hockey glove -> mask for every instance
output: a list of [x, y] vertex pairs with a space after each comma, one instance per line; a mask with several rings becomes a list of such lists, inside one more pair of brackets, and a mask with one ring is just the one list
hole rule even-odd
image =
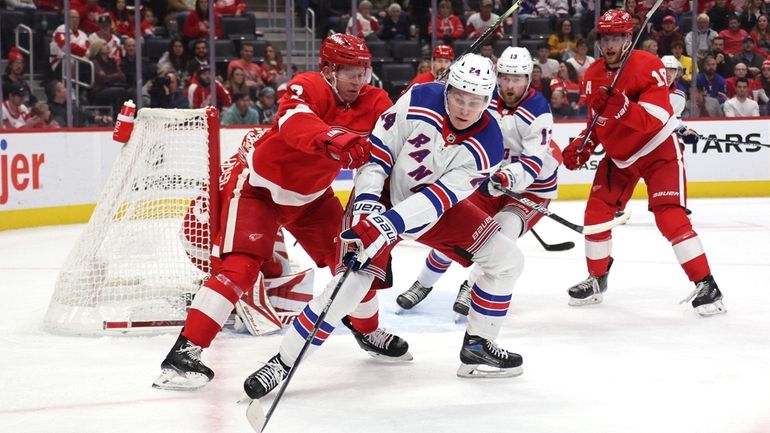
[[576, 170], [588, 161], [596, 146], [593, 140], [589, 137], [586, 141], [584, 148], [582, 150], [578, 150], [584, 136], [582, 132], [579, 136], [572, 140], [572, 141], [562, 152], [563, 162], [565, 167], [570, 170]]
[[684, 125], [682, 125], [677, 129], [677, 133], [685, 144], [693, 145], [698, 143], [699, 138], [698, 133]]
[[502, 169], [492, 174], [481, 186], [483, 193], [493, 197], [497, 197], [503, 195], [505, 190], [513, 190], [516, 192], [517, 179], [511, 171], [506, 169]]
[[357, 134], [336, 129], [332, 129], [315, 136], [316, 145], [326, 150], [327, 155], [334, 160], [338, 161], [342, 164], [342, 168], [351, 169], [357, 168], [368, 162], [371, 149], [371, 144], [368, 139]]
[[396, 242], [398, 238], [398, 233], [396, 228], [388, 218], [382, 215], [370, 215], [349, 229], [341, 233], [340, 237], [343, 242], [356, 245], [358, 252], [357, 256], [359, 265], [355, 270], [365, 268], [371, 260], [383, 253], [389, 245]]
[[601, 89], [596, 96], [591, 99], [590, 106], [593, 111], [603, 117], [618, 120], [624, 116], [628, 111], [629, 101], [625, 94], [614, 89], [609, 93], [607, 87], [601, 87]]

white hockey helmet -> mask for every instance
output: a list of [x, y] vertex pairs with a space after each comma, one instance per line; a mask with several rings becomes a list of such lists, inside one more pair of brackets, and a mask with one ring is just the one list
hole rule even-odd
[[[661, 58], [663, 64], [666, 69], [667, 81], [668, 86], [671, 86], [673, 82], [677, 79], [679, 74], [682, 72], [683, 68], [679, 60], [675, 57], [671, 55], [666, 55]], [[669, 70], [677, 70], [673, 73], [669, 72]]]
[[507, 47], [497, 60], [497, 73], [510, 74], [526, 75], [530, 80], [533, 69], [533, 62], [530, 53], [527, 48], [519, 47]]
[[450, 68], [447, 81], [447, 88], [450, 86], [459, 90], [482, 96], [490, 100], [496, 84], [496, 75], [493, 63], [488, 58], [475, 54], [466, 54], [457, 60]]

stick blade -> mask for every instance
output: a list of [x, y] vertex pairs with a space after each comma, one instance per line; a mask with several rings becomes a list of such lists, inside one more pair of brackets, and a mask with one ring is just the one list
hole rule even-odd
[[253, 399], [249, 405], [246, 411], [246, 417], [253, 430], [258, 433], [262, 432], [265, 426], [266, 422], [266, 415], [264, 410], [258, 399]]
[[582, 231], [584, 235], [587, 235], [599, 233], [612, 229], [614, 227], [625, 224], [629, 219], [631, 215], [631, 211], [619, 212], [612, 220], [607, 222], [589, 226], [585, 226]]
[[561, 243], [548, 245], [544, 247], [548, 251], [566, 251], [571, 249], [575, 247], [575, 243], [571, 241]]

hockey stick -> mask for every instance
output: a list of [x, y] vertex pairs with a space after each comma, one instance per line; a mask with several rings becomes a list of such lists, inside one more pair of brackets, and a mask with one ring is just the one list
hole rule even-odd
[[730, 145], [738, 145], [755, 146], [760, 147], [758, 146], [766, 147], [770, 148], [770, 144], [758, 143], [737, 141], [725, 139], [721, 139], [711, 136], [709, 137], [701, 135], [697, 133], [689, 134], [678, 131], [677, 132], [680, 136], [689, 135], [695, 135], [699, 140], [708, 141], [714, 141], [720, 143], [724, 143]]
[[326, 304], [317, 319], [311, 331], [305, 341], [293, 365], [288, 372], [267, 412], [265, 413], [258, 399], [252, 400], [247, 409], [246, 416], [254, 431], [261, 433], [269, 421], [302, 359], [312, 342], [326, 317], [329, 310], [338, 293], [352, 270], [357, 260], [353, 255], [348, 262], [342, 275], [333, 290]]
[[534, 229], [530, 229], [530, 231], [537, 240], [546, 251], [565, 251], [574, 248], [575, 244], [574, 242], [570, 241], [554, 244], [548, 244], [538, 235]]
[[[467, 54], [473, 52], [483, 44], [492, 34], [497, 28], [499, 26], [519, 8], [523, 0], [515, 0], [508, 10], [504, 13], [479, 36], [462, 54], [456, 57], [456, 60]], [[441, 81], [448, 75], [451, 65], [449, 66], [437, 77], [435, 81]]]
[[[644, 32], [640, 30], [632, 44], [622, 58], [616, 74], [610, 86], [606, 91], [610, 95], [615, 87], [634, 48], [637, 44], [641, 36]], [[589, 137], [597, 122], [600, 115], [600, 113], [595, 113], [589, 126], [582, 138], [582, 140], [578, 148], [578, 152], [583, 150]], [[662, 3], [663, 0], [656, 0], [655, 4], [652, 7], [645, 15], [645, 19], [640, 28], [641, 29], [645, 29], [653, 15]]]
[[586, 235], [601, 233], [619, 225], [625, 224], [630, 217], [630, 212], [622, 212], [616, 215], [612, 220], [598, 224], [585, 226], [574, 224], [559, 216], [540, 204], [535, 202], [520, 194], [507, 189], [500, 189], [504, 194], [517, 200], [523, 204], [565, 226], [576, 232]]

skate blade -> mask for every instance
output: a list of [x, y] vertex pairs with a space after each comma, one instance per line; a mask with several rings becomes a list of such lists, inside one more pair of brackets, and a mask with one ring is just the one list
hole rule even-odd
[[255, 432], [260, 433], [264, 428], [266, 421], [266, 417], [265, 412], [259, 400], [256, 399], [251, 401], [246, 411], [246, 417], [250, 425]]
[[710, 304], [705, 304], [695, 307], [696, 312], [702, 317], [707, 317], [726, 313], [726, 310], [721, 300], [718, 300]]
[[235, 403], [240, 405], [243, 404], [249, 404], [253, 399], [250, 397], [244, 392], [243, 392], [240, 397]]
[[457, 324], [463, 324], [467, 323], [467, 316], [459, 313], [455, 313], [454, 318], [454, 323]]
[[519, 376], [523, 374], [523, 368], [520, 366], [506, 369], [502, 369], [480, 364], [461, 364], [457, 371], [457, 376], [463, 378], [469, 378], [473, 379], [484, 378], [506, 378]]
[[208, 377], [199, 373], [189, 373], [183, 375], [172, 369], [163, 369], [159, 377], [153, 382], [152, 387], [157, 389], [181, 391], [191, 391], [201, 388], [206, 385], [209, 381]]
[[368, 351], [366, 352], [373, 358], [383, 362], [392, 363], [398, 363], [408, 361], [412, 361], [413, 357], [409, 351], [398, 357], [387, 356], [376, 352]]
[[570, 296], [568, 304], [576, 307], [589, 305], [598, 304], [603, 301], [603, 293], [599, 293], [584, 299], [574, 298]]

